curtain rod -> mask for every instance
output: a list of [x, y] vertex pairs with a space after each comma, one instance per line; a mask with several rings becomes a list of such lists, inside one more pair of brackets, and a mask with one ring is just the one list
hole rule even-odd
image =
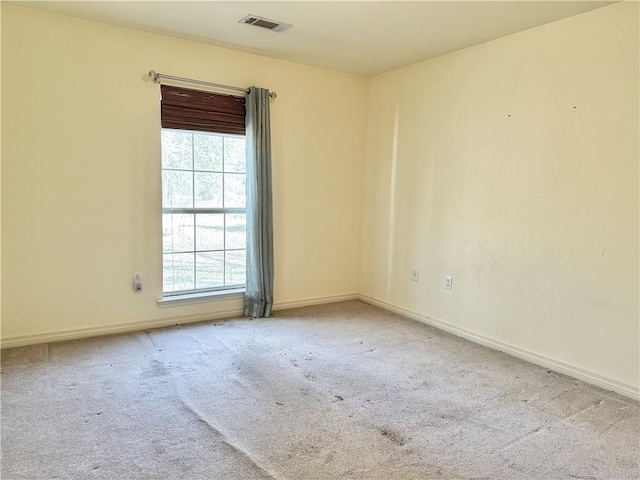
[[[223, 89], [242, 92], [245, 93], [249, 93], [249, 89], [239, 87], [220, 84], [185, 78], [181, 77], [173, 76], [155, 72], [153, 69], [148, 72], [148, 76], [152, 79], [154, 83], [161, 83], [162, 79], [172, 80], [181, 82], [207, 86]], [[276, 92], [270, 92], [269, 96], [274, 99], [278, 97]]]

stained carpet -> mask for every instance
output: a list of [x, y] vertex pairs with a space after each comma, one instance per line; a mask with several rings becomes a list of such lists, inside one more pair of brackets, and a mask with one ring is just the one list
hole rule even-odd
[[639, 403], [356, 301], [278, 312], [270, 319], [235, 319], [6, 350], [2, 351], [2, 479], [399, 479], [639, 479]]

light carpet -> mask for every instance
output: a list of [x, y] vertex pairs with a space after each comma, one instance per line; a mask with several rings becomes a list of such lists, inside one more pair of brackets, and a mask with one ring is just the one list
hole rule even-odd
[[6, 350], [2, 352], [2, 479], [413, 479], [612, 479], [639, 479], [639, 403], [362, 303], [355, 301], [279, 312], [271, 319], [235, 319]]

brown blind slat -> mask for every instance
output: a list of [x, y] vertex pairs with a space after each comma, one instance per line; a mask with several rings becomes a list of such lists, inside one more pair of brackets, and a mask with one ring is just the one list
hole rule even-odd
[[240, 127], [234, 128], [226, 124], [215, 124], [211, 123], [205, 124], [201, 124], [189, 123], [187, 124], [179, 122], [168, 121], [163, 124], [163, 128], [209, 132], [230, 134], [237, 135], [245, 135], [245, 127]]
[[190, 118], [199, 123], [209, 121], [226, 122], [235, 125], [245, 125], [244, 117], [241, 117], [227, 113], [220, 113], [189, 109], [163, 106], [163, 109], [166, 117], [170, 119], [179, 119], [182, 121], [188, 122]]
[[161, 124], [163, 128], [167, 128], [245, 135], [245, 98], [166, 85], [161, 85], [162, 102], [161, 107]]

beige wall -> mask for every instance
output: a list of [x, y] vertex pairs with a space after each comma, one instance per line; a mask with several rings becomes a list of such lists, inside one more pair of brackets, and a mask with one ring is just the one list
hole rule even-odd
[[[638, 3], [613, 5], [372, 78], [369, 99], [361, 292], [384, 302], [629, 386], [637, 392], [639, 355], [638, 208], [639, 150]], [[420, 267], [420, 282], [410, 282], [411, 267]], [[455, 277], [452, 291], [443, 289], [447, 275]]]
[[[148, 81], [148, 70], [234, 85], [267, 87], [279, 94], [272, 106], [276, 278], [274, 300], [278, 303], [319, 297], [357, 293], [366, 93], [363, 78], [228, 50], [2, 4], [2, 55], [3, 213], [3, 308], [2, 337], [6, 340], [22, 336], [198, 315], [205, 316], [239, 309], [241, 300], [159, 309], [155, 301], [161, 297], [161, 232], [159, 87]], [[132, 272], [143, 272], [146, 287], [142, 295], [132, 293]]]

